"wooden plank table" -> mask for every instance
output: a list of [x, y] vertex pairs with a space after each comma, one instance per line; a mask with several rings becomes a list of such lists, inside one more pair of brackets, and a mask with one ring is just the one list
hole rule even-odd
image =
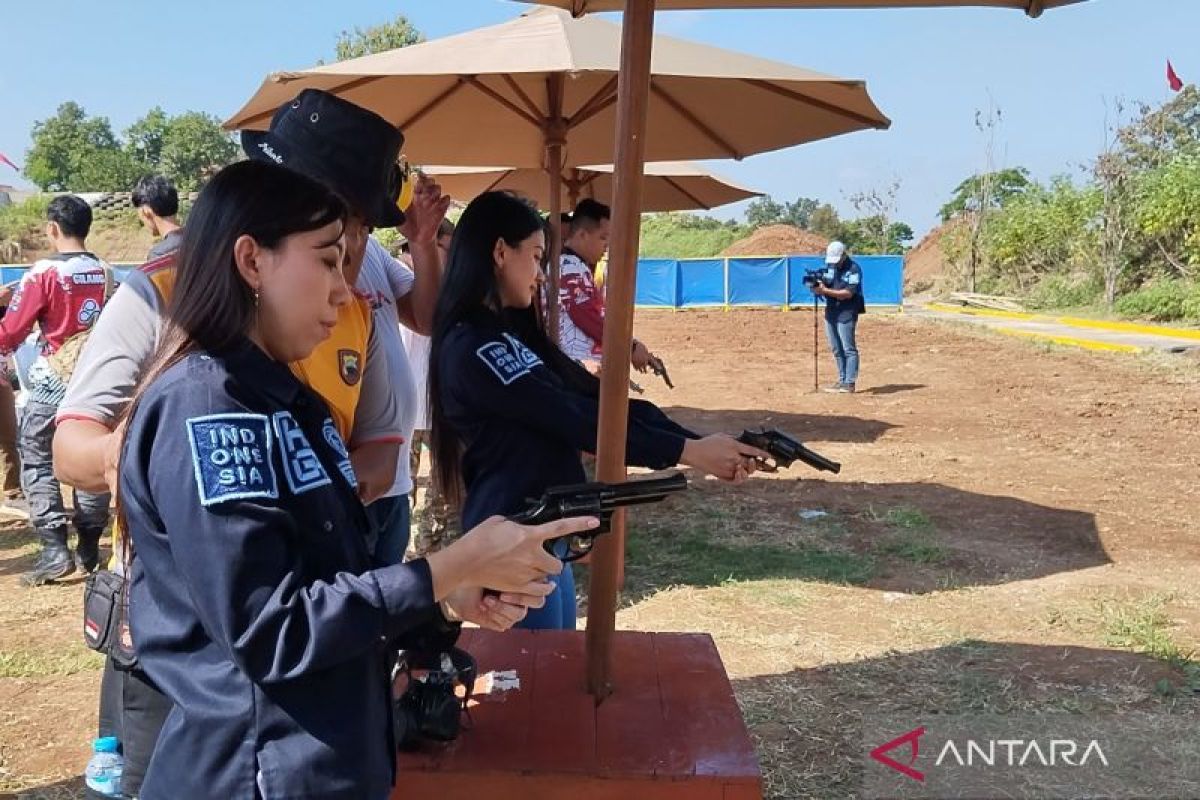
[[617, 632], [613, 640], [613, 676], [617, 691], [598, 707], [585, 689], [584, 633], [575, 631], [513, 631], [502, 634], [469, 629], [459, 643], [479, 661], [480, 672], [515, 670], [520, 688], [478, 696], [471, 710], [473, 725], [454, 742], [400, 755], [398, 784], [391, 800], [537, 800], [569, 797], [573, 800], [762, 800], [762, 783], [756, 756], [715, 645], [708, 634]]

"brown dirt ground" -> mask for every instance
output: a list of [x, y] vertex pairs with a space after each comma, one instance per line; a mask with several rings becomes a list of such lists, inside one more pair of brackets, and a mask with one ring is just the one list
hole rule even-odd
[[[772, 798], [857, 796], [857, 721], [875, 711], [1053, 710], [1121, 712], [1141, 708], [1196, 714], [1195, 696], [1162, 689], [1185, 684], [1179, 663], [1152, 652], [1146, 636], [1120, 641], [1121, 621], [1157, 620], [1145, 629], [1186, 655], [1200, 642], [1200, 372], [1195, 362], [1153, 362], [1133, 357], [1048, 348], [963, 327], [869, 313], [859, 326], [863, 368], [858, 395], [813, 393], [811, 317], [805, 312], [751, 311], [638, 312], [636, 333], [667, 361], [676, 390], [646, 376], [647, 396], [696, 429], [735, 431], [759, 424], [777, 425], [844, 466], [836, 477], [799, 466], [734, 487], [696, 478], [690, 495], [632, 515], [629, 578], [617, 624], [636, 630], [709, 630], [717, 642], [757, 744]], [[79, 645], [79, 582], [29, 592], [16, 583], [35, 551], [27, 531], [11, 523], [0, 529], [0, 793], [41, 787], [27, 797], [74, 797], [95, 719], [99, 666]], [[698, 575], [687, 566], [656, 553], [690, 530], [708, 537], [696, 557], [730, 558], [719, 574]], [[807, 555], [784, 570], [749, 559], [755, 553]], [[895, 556], [912, 534], [922, 537], [930, 556]], [[818, 354], [822, 384], [829, 381], [832, 365], [822, 340]], [[802, 521], [802, 508], [828, 511], [824, 520]]]
[[815, 233], [785, 224], [778, 224], [758, 228], [749, 236], [734, 243], [719, 255], [731, 257], [777, 256], [799, 254], [816, 254], [823, 253], [830, 241]]

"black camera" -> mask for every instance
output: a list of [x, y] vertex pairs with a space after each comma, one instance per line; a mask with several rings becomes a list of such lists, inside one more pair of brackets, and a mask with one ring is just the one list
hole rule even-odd
[[[474, 659], [468, 652], [453, 647], [448, 651], [436, 654], [423, 654], [403, 653], [397, 671], [406, 673], [408, 683], [403, 694], [393, 701], [393, 729], [397, 748], [401, 750], [414, 750], [424, 741], [447, 742], [455, 740], [462, 728], [462, 716], [467, 710], [478, 669]], [[457, 691], [460, 685], [466, 690], [461, 697]], [[423, 675], [413, 675], [423, 671]]]
[[802, 279], [804, 285], [811, 289], [816, 287], [817, 284], [825, 280], [825, 269], [815, 269], [813, 270], [805, 270]]

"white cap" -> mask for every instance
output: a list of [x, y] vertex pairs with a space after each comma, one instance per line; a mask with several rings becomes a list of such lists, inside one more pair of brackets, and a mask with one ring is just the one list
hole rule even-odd
[[826, 251], [825, 262], [830, 265], [840, 263], [846, 254], [846, 247], [841, 241], [833, 241], [828, 246]]

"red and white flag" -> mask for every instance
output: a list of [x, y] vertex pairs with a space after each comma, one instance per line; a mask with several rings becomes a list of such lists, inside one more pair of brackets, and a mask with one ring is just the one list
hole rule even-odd
[[1182, 90], [1184, 84], [1176, 72], [1169, 59], [1167, 62], [1167, 79], [1169, 87], [1172, 91], [1178, 92]]
[[20, 172], [20, 168], [2, 153], [0, 153], [0, 162], [7, 165], [18, 172]]

